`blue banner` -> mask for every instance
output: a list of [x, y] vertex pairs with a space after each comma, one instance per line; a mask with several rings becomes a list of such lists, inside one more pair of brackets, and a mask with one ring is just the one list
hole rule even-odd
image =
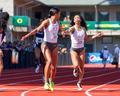
[[[91, 64], [102, 64], [102, 58], [100, 58], [101, 53], [97, 52], [99, 53], [88, 53], [87, 56], [87, 62]], [[107, 63], [111, 63], [113, 61], [113, 57], [112, 54], [110, 54], [107, 60]]]
[[100, 57], [100, 53], [88, 53], [88, 57], [87, 55], [88, 59], [88, 61], [87, 59], [88, 63], [94, 63], [92, 64], [96, 63], [94, 64], [98, 63], [102, 63], [102, 59]]

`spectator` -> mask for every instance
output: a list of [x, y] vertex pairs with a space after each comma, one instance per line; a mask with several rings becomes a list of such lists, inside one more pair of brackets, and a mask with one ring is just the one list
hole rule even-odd
[[71, 22], [69, 14], [66, 18], [67, 21], [70, 22]]
[[118, 44], [113, 45], [115, 46], [114, 53], [114, 58], [113, 62], [116, 66], [116, 68], [118, 68], [119, 56], [120, 49], [118, 45]]
[[103, 50], [101, 52], [102, 57], [101, 55], [102, 61], [103, 65], [104, 63], [104, 69], [106, 67], [107, 61], [108, 58], [110, 53], [107, 46], [104, 46]]
[[65, 16], [63, 21], [67, 21], [67, 18]]
[[70, 17], [69, 15], [63, 18], [65, 19], [63, 21], [71, 22]]

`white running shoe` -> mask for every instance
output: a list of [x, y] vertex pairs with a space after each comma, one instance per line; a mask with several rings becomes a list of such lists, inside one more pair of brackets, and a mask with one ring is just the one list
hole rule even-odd
[[78, 68], [74, 68], [73, 73], [73, 75], [74, 77], [78, 77]]
[[83, 90], [81, 83], [78, 82], [77, 85], [79, 91]]
[[37, 65], [37, 67], [35, 69], [35, 73], [39, 73], [40, 65], [42, 64]]
[[45, 83], [44, 85], [44, 89], [47, 90], [49, 90], [49, 83]]

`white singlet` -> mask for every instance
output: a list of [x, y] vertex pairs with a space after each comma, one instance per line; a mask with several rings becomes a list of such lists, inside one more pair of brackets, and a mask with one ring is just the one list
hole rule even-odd
[[50, 18], [49, 20], [49, 26], [45, 29], [44, 30], [44, 39], [42, 39], [46, 42], [53, 43], [57, 43], [58, 36], [59, 26], [58, 22], [57, 21], [54, 25], [51, 20]]
[[71, 35], [71, 47], [74, 48], [83, 48], [84, 47], [84, 43], [85, 33], [84, 29], [82, 27], [80, 31], [78, 30], [77, 30], [76, 26], [74, 26], [75, 30]]

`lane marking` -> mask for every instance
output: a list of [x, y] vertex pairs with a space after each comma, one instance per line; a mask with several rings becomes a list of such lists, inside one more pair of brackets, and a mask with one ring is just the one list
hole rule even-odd
[[[84, 78], [82, 79], [84, 80], [91, 79], [97, 77], [105, 76], [108, 75], [119, 72], [120, 71], [113, 71], [115, 72], [105, 73], [104, 73], [100, 75], [92, 76]], [[21, 93], [21, 96], [28, 96], [26, 94], [31, 91], [38, 90], [39, 88], [43, 88], [41, 87], [36, 87], [38, 88], [33, 88], [29, 90], [25, 91]], [[58, 86], [65, 84], [72, 83], [78, 80], [72, 80], [70, 81], [64, 82], [56, 84]]]
[[[42, 73], [36, 75], [34, 74], [35, 75], [26, 76], [22, 76], [10, 78], [4, 78], [0, 79], [0, 81], [4, 80], [8, 80], [19, 79], [27, 77], [40, 76], [42, 76]], [[68, 71], [57, 72], [57, 74], [60, 73], [70, 72], [71, 71], [66, 70]], [[85, 72], [85, 74], [91, 72], [95, 72], [97, 71], [95, 70], [93, 71]], [[99, 72], [103, 72], [100, 70], [98, 71], [97, 72], [101, 71]], [[68, 77], [72, 75], [67, 75]], [[104, 69], [103, 69], [103, 70], [107, 71]], [[72, 73], [73, 72], [71, 72], [71, 73]], [[24, 74], [24, 73], [23, 72], [23, 74]], [[59, 77], [60, 77], [60, 76], [59, 75]], [[61, 77], [62, 77], [62, 76], [61, 75]]]
[[[39, 74], [40, 73], [35, 73], [33, 69], [33, 72], [27, 71], [22, 71], [22, 73], [20, 72], [15, 73], [11, 74], [4, 74], [3, 77], [9, 76], [20, 75], [31, 74], [31, 73], [35, 74]], [[63, 73], [63, 71], [59, 71], [61, 72], [56, 72], [59, 73]], [[68, 71], [69, 72], [68, 70], [64, 70], [64, 72]], [[41, 71], [40, 74], [42, 74]], [[1, 79], [0, 78], [0, 80], [1, 80]]]
[[120, 81], [120, 79], [116, 79], [114, 80], [113, 80], [109, 82], [103, 84], [89, 89], [87, 90], [86, 90], [85, 94], [88, 96], [94, 96], [90, 94], [90, 92], [96, 89], [107, 85], [115, 82]]
[[[10, 83], [8, 84], [4, 84], [0, 85], [0, 87], [5, 86], [9, 85], [7, 86], [18, 84], [28, 83], [38, 81], [42, 81], [42, 79], [37, 79], [35, 80], [29, 80], [17, 82]], [[94, 73], [99, 72], [103, 72], [104, 70], [101, 70], [97, 71], [99, 70], [95, 71], [97, 70], [93, 71], [87, 72], [84, 74], [92, 73], [96, 72]], [[55, 77], [57, 78], [61, 78], [74, 76], [70, 74], [71, 75], [58, 76]], [[107, 70], [105, 70], [105, 71], [106, 71]]]
[[[30, 76], [19, 76], [19, 77], [13, 77], [13, 78], [10, 77], [10, 78], [2, 78], [2, 79], [0, 79], [1, 82], [2, 80], [13, 80], [13, 79], [20, 79], [20, 78], [25, 78], [25, 77], [42, 76], [42, 73], [38, 74], [35, 75], [35, 73], [33, 75], [30, 75]], [[65, 72], [70, 72], [70, 71], [66, 70], [67, 71], [57, 72], [57, 75], [58, 73], [65, 73]], [[23, 74], [23, 75], [25, 75], [23, 72], [21, 75]], [[31, 73], [31, 72], [28, 72], [28, 73]], [[26, 75], [27, 75], [27, 74]]]

